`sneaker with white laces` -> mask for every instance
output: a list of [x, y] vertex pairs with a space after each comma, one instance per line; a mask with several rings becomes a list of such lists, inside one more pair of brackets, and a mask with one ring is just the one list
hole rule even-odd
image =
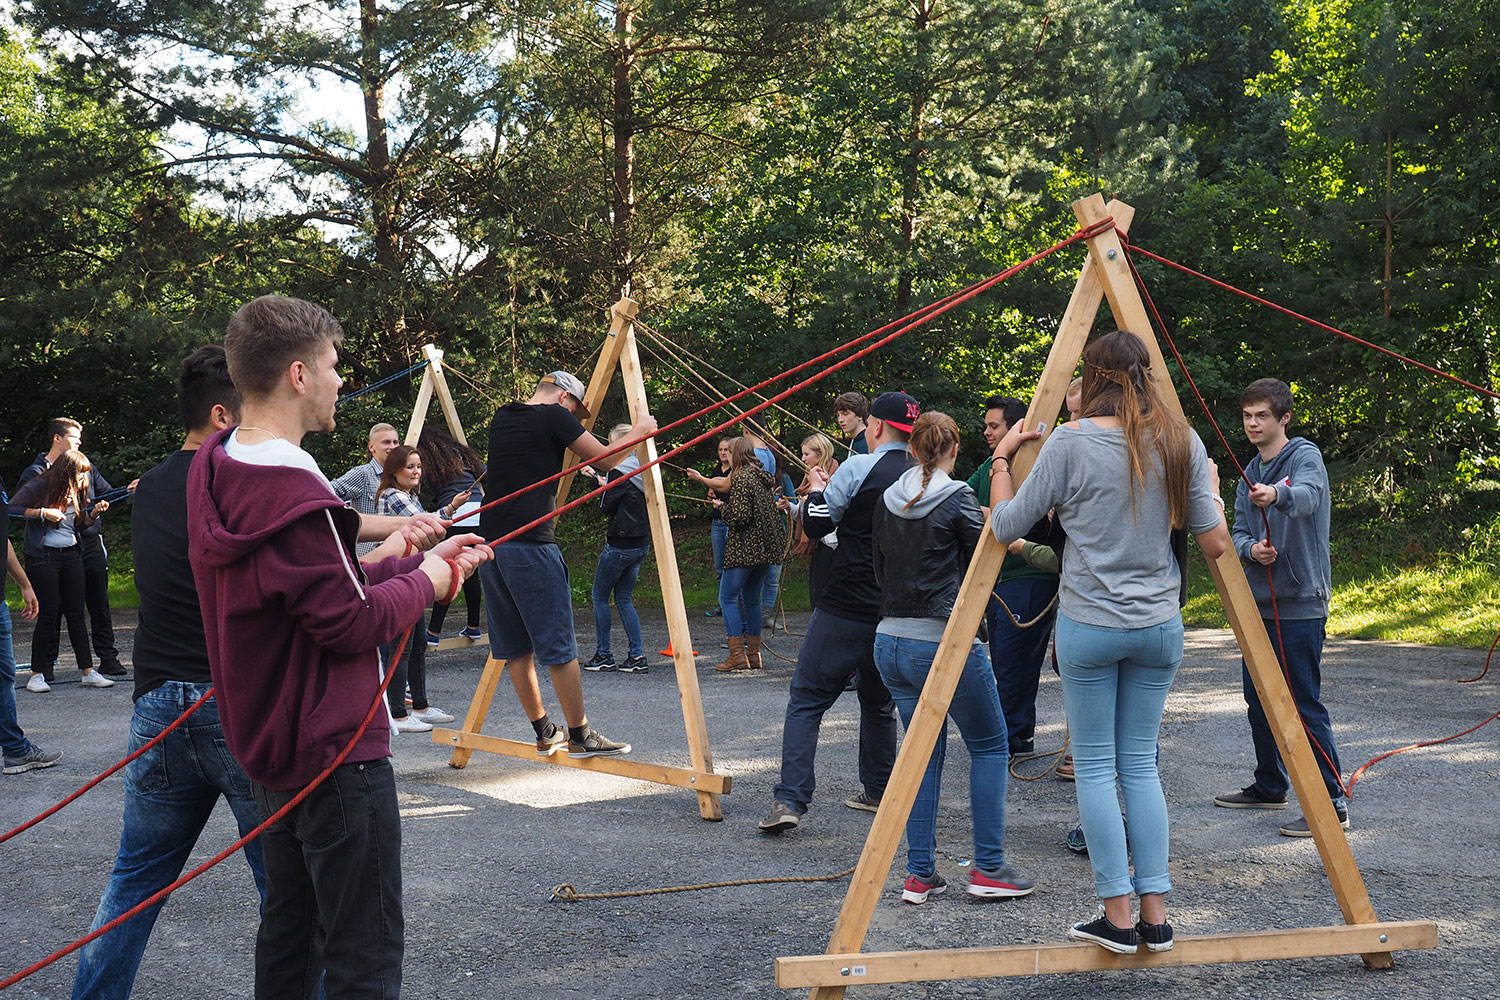
[[439, 725], [453, 722], [455, 717], [434, 706], [430, 706], [426, 709], [410, 713], [410, 717], [432, 725]]
[[418, 732], [430, 732], [433, 727], [430, 723], [418, 719], [413, 715], [409, 715], [394, 719], [393, 729], [397, 732], [407, 733]]
[[84, 687], [103, 688], [113, 687], [115, 682], [104, 676], [98, 670], [92, 670], [87, 673], [83, 674], [80, 680], [80, 685]]
[[947, 887], [946, 880], [939, 874], [935, 872], [927, 876], [909, 875], [903, 887], [902, 898], [905, 902], [918, 905], [925, 903], [930, 896], [943, 893]]
[[619, 743], [609, 740], [593, 730], [589, 730], [582, 741], [568, 739], [568, 757], [575, 759], [580, 759], [598, 756], [622, 756], [630, 753], [632, 746], [627, 743]]
[[1035, 885], [1033, 881], [1024, 877], [1014, 868], [1003, 863], [998, 868], [986, 870], [976, 866], [971, 870], [970, 883], [966, 891], [971, 895], [982, 898], [1006, 898], [1026, 896], [1034, 891]]
[[1101, 906], [1092, 920], [1075, 924], [1067, 931], [1067, 937], [1072, 940], [1092, 942], [1112, 952], [1119, 954], [1135, 954], [1138, 949], [1138, 937], [1135, 927], [1119, 928], [1112, 924], [1105, 915], [1105, 910]]
[[32, 745], [25, 753], [14, 756], [6, 754], [3, 759], [3, 773], [7, 775], [23, 773], [30, 770], [50, 768], [58, 763], [63, 755], [58, 751], [48, 752], [44, 751]]
[[33, 693], [45, 693], [50, 692], [51, 687], [41, 673], [33, 673], [26, 686], [26, 690]]

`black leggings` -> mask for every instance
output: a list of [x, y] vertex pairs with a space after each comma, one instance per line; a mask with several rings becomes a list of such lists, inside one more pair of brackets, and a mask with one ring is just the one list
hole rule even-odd
[[[464, 584], [462, 590], [466, 607], [468, 628], [478, 629], [483, 603], [482, 588], [476, 572]], [[440, 635], [443, 623], [451, 605], [436, 602], [431, 609], [430, 622], [427, 630], [435, 635]]]
[[394, 664], [390, 662], [400, 638], [381, 648], [387, 671], [393, 671], [394, 675], [386, 692], [388, 705], [393, 718], [403, 718], [409, 714], [405, 701], [406, 692], [409, 684], [412, 697], [412, 710], [423, 711], [429, 707], [425, 684], [425, 657], [424, 618], [419, 618], [413, 627], [404, 653], [399, 663]]
[[27, 556], [27, 572], [37, 595], [40, 610], [32, 636], [31, 665], [34, 673], [40, 673], [47, 682], [55, 680], [54, 667], [59, 652], [61, 621], [66, 618], [70, 641], [81, 672], [87, 672], [93, 668], [85, 605], [85, 580], [81, 545], [63, 548], [45, 548], [42, 558]]

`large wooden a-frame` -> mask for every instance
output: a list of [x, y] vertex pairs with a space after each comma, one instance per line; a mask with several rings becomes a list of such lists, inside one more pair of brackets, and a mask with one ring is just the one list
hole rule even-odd
[[[1390, 967], [1393, 951], [1436, 947], [1436, 924], [1427, 921], [1379, 922], [1331, 802], [1238, 557], [1232, 549], [1210, 564], [1213, 576], [1347, 925], [1178, 938], [1173, 951], [1121, 956], [1088, 943], [1029, 945], [861, 954], [862, 946], [920, 784], [1005, 552], [987, 530], [970, 566], [835, 926], [825, 955], [777, 958], [775, 983], [782, 988], [811, 987], [814, 1000], [836, 1000], [851, 985], [945, 980], [1359, 954], [1370, 969]], [[1137, 333], [1149, 348], [1158, 385], [1173, 384], [1115, 230], [1107, 230], [1088, 240], [1089, 252], [1026, 417], [1026, 427], [1053, 427], [1100, 305], [1106, 298], [1118, 328]], [[1127, 232], [1134, 210], [1096, 195], [1072, 205], [1080, 227], [1090, 227], [1112, 216], [1118, 229]], [[1012, 467], [1018, 484], [1032, 467], [1040, 442], [1033, 442], [1017, 453]], [[1181, 411], [1175, 392], [1166, 392], [1166, 400]]]
[[[715, 821], [723, 819], [719, 796], [730, 792], [731, 778], [714, 771], [674, 545], [659, 464], [641, 473], [648, 511], [685, 726], [691, 767], [686, 769], [647, 763], [631, 757], [597, 757], [576, 760], [563, 755], [537, 757], [533, 743], [487, 736], [480, 732], [506, 662], [489, 657], [461, 729], [433, 729], [433, 742], [455, 747], [449, 765], [464, 768], [475, 749], [545, 764], [573, 767], [686, 788], [697, 793], [701, 818]], [[626, 296], [611, 308], [612, 322], [585, 396], [589, 413], [596, 415], [618, 367], [632, 419], [649, 410], [642, 368], [632, 323], [639, 306]], [[646, 440], [636, 452], [643, 465], [658, 457], [654, 440]], [[574, 476], [570, 473], [558, 483], [558, 505], [566, 499]], [[583, 420], [586, 429], [593, 427], [593, 415]], [[446, 387], [439, 384], [439, 398], [446, 398]], [[426, 409], [426, 397], [419, 397], [419, 408]], [[567, 466], [577, 464], [570, 453]]]

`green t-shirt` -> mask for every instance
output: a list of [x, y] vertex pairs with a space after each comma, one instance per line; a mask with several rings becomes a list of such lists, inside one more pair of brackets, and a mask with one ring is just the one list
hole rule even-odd
[[[1052, 573], [1032, 565], [1018, 555], [1007, 552], [998, 582], [1019, 579], [1046, 579], [1056, 577], [1057, 573]], [[981, 505], [985, 507], [990, 507], [990, 475], [992, 467], [992, 458], [986, 458], [966, 482], [976, 494]]]

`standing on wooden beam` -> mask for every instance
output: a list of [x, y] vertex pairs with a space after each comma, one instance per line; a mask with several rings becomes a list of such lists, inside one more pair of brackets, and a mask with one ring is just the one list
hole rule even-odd
[[[584, 705], [567, 569], [555, 538], [554, 521], [548, 521], [521, 536], [493, 547], [496, 558], [481, 570], [492, 658], [506, 661], [511, 682], [536, 734], [536, 754], [545, 757], [565, 748], [570, 758], [629, 754], [631, 745], [609, 740], [590, 728]], [[589, 417], [583, 383], [566, 371], [555, 371], [541, 378], [531, 399], [498, 408], [490, 424], [487, 485], [495, 496], [505, 496], [559, 473], [568, 450], [598, 471], [613, 468], [632, 452], [628, 450], [603, 458], [606, 447], [584, 429], [577, 416]], [[480, 514], [480, 533], [491, 541], [552, 512], [557, 501], [550, 491], [534, 490]], [[565, 730], [551, 721], [542, 698], [536, 668], [538, 662], [547, 667], [568, 726]], [[656, 419], [643, 411], [626, 437], [640, 441], [657, 431]]]
[[[1157, 768], [1157, 742], [1165, 700], [1182, 657], [1183, 627], [1178, 601], [1181, 573], [1169, 539], [1172, 529], [1186, 527], [1211, 559], [1229, 547], [1216, 473], [1199, 438], [1167, 402], [1151, 373], [1151, 356], [1138, 336], [1117, 330], [1095, 340], [1085, 349], [1081, 418], [1060, 426], [1038, 453], [1035, 466], [1018, 492], [1013, 488], [1009, 464], [1022, 443], [1042, 436], [1017, 425], [996, 445], [992, 473], [992, 529], [997, 540], [1007, 545], [1052, 509], [1068, 538], [1063, 562], [1056, 644], [1075, 761], [1076, 791], [1101, 911], [1094, 919], [1074, 924], [1067, 936], [1133, 955], [1141, 939], [1152, 952], [1171, 949], [1174, 935], [1166, 919], [1165, 894], [1170, 890], [1167, 811]], [[1128, 848], [1116, 788], [1117, 778], [1131, 823]], [[1131, 924], [1130, 892], [1140, 896], [1140, 920]]]

